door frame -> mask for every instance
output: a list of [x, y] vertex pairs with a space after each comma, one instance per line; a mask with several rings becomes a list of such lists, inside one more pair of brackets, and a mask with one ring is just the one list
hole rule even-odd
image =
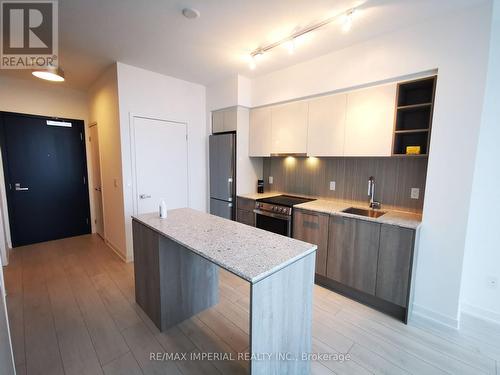
[[[101, 183], [101, 206], [103, 237], [95, 229], [95, 233], [99, 235], [104, 241], [106, 237], [106, 228], [104, 220], [105, 211], [104, 202], [104, 189], [103, 185], [102, 164], [102, 159], [101, 150], [99, 142], [100, 137], [99, 132], [98, 122], [94, 121], [88, 125], [89, 131], [89, 143], [91, 143], [90, 136], [90, 129], [95, 126], [97, 131], [98, 137], [97, 141], [99, 149], [98, 161], [99, 165], [99, 172]], [[93, 201], [94, 212], [97, 205]], [[89, 183], [89, 198], [90, 196], [90, 189], [92, 188]], [[92, 149], [91, 151], [91, 159], [93, 158]], [[94, 147], [91, 144], [90, 147]], [[92, 185], [94, 182], [92, 179]], [[91, 220], [95, 220], [93, 217]], [[92, 225], [91, 227], [96, 228]], [[93, 164], [92, 167], [93, 170]], [[92, 215], [92, 209], [91, 212]], [[95, 216], [95, 211], [94, 214]]]
[[190, 176], [189, 149], [188, 126], [187, 122], [166, 119], [157, 116], [153, 116], [135, 113], [129, 113], [129, 128], [130, 144], [131, 166], [133, 206], [133, 214], [138, 215], [138, 193], [137, 182], [136, 159], [135, 125], [135, 119], [138, 118], [144, 119], [185, 125], [186, 129], [186, 148], [187, 186], [187, 206], [190, 207], [190, 186], [189, 182]]
[[89, 220], [89, 233], [92, 233], [92, 227], [91, 223], [92, 219], [90, 205], [90, 196], [87, 157], [85, 125], [85, 121], [81, 119], [72, 119], [64, 117], [57, 117], [5, 111], [0, 111], [0, 150], [2, 162], [3, 175], [3, 186], [5, 190], [5, 196], [7, 204], [7, 208], [2, 208], [3, 213], [7, 209], [8, 222], [5, 226], [6, 227], [8, 223], [9, 236], [11, 241], [10, 246], [14, 247], [12, 235], [12, 228], [13, 222], [12, 220], [13, 210], [10, 203], [13, 193], [11, 189], [7, 188], [10, 185], [9, 176], [10, 167], [6, 149], [5, 124], [5, 115], [9, 115], [46, 120], [64, 121], [73, 122], [80, 122], [82, 125], [81, 132], [83, 153], [84, 175], [87, 187], [87, 209]]

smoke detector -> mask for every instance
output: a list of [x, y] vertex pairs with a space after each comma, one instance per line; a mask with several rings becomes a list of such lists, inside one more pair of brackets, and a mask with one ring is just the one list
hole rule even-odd
[[198, 10], [191, 8], [184, 8], [182, 11], [183, 16], [187, 18], [188, 19], [195, 19], [200, 17], [200, 13]]

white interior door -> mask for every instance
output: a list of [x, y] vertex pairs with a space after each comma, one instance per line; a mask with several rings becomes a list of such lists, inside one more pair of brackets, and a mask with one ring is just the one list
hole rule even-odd
[[98, 127], [96, 123], [90, 127], [90, 142], [91, 148], [92, 170], [92, 190], [94, 206], [94, 224], [96, 233], [104, 239], [103, 203], [102, 202], [102, 189], [101, 178], [100, 157], [99, 146]]
[[136, 210], [138, 214], [153, 212], [157, 212], [160, 201], [164, 198], [168, 210], [188, 206], [188, 171], [187, 148], [187, 129], [186, 124], [139, 117], [133, 117], [133, 132], [134, 142]]

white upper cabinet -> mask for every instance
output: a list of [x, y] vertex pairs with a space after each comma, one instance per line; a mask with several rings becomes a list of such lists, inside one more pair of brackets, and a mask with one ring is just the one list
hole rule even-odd
[[308, 105], [307, 101], [299, 101], [271, 107], [272, 123], [272, 148], [271, 152], [275, 154], [300, 153], [306, 154], [307, 150], [307, 127]]
[[231, 131], [237, 131], [237, 113], [238, 107], [233, 107], [231, 108], [214, 111], [212, 113], [212, 133], [217, 133]]
[[238, 107], [234, 107], [227, 110], [223, 111], [224, 129], [224, 131], [236, 131], [237, 129], [237, 119]]
[[263, 108], [250, 109], [249, 139], [249, 156], [257, 157], [270, 156], [271, 152], [271, 139], [272, 135], [271, 114], [271, 107], [263, 107]]
[[344, 156], [344, 150], [345, 123], [347, 99], [347, 94], [339, 94], [316, 98], [309, 101], [308, 127], [307, 146], [307, 152], [308, 156]]
[[219, 133], [224, 131], [224, 111], [220, 110], [218, 111], [213, 111], [212, 114], [212, 133]]
[[345, 93], [332, 95], [315, 98], [307, 101], [303, 100], [284, 104], [265, 107], [250, 110], [249, 156], [269, 156], [273, 154], [306, 154], [310, 156], [330, 157], [337, 156], [391, 156], [393, 133], [397, 84], [389, 84]]
[[347, 94], [347, 108], [345, 133], [344, 156], [391, 156], [396, 94], [396, 84], [390, 84], [356, 91]]

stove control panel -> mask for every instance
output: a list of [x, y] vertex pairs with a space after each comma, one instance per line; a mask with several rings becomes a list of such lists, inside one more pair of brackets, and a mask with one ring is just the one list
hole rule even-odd
[[278, 213], [284, 215], [291, 215], [292, 213], [292, 209], [293, 208], [284, 206], [269, 204], [268, 203], [256, 202], [255, 207], [258, 211], [259, 210], [275, 213]]

